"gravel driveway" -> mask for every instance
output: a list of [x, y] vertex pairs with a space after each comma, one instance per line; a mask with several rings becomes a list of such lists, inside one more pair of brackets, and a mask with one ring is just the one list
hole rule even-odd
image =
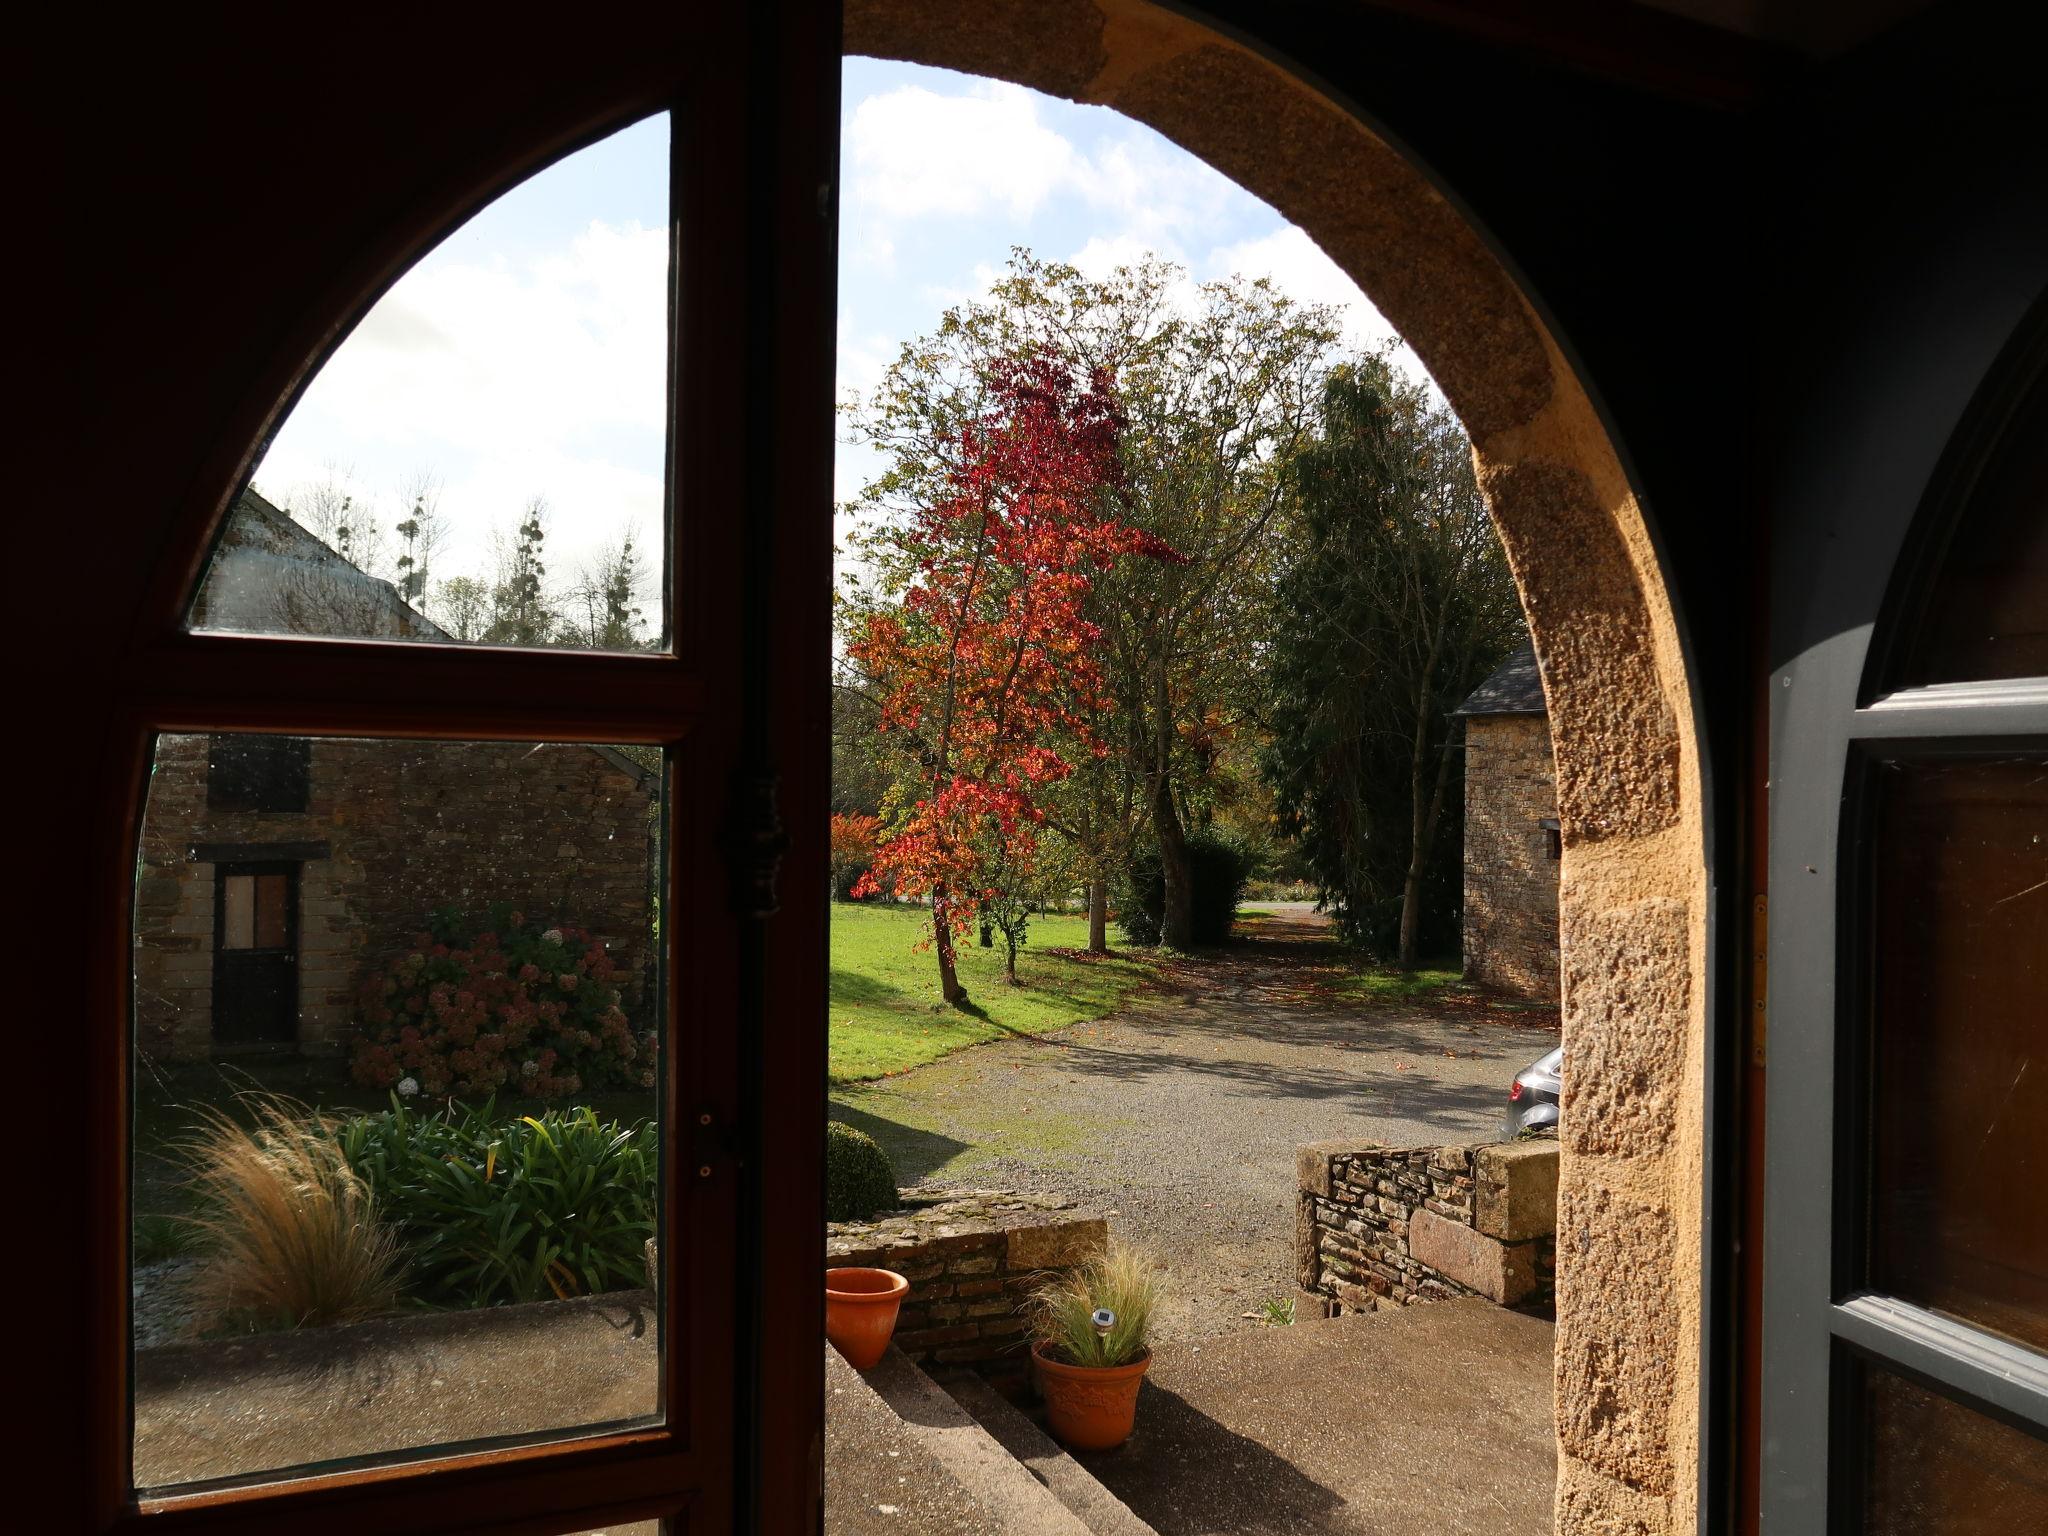
[[1236, 1328], [1266, 1299], [1292, 1297], [1295, 1148], [1309, 1141], [1352, 1137], [1403, 1146], [1483, 1139], [1495, 1133], [1510, 1076], [1557, 1042], [1555, 1011], [1499, 1008], [1465, 993], [1426, 1003], [1363, 1003], [1331, 994], [1344, 963], [1313, 912], [1282, 908], [1232, 949], [1173, 964], [1160, 984], [1122, 1015], [1050, 1034], [979, 1046], [895, 1078], [833, 1093], [833, 1114], [875, 1134], [892, 1154], [903, 1182], [1067, 1193], [1113, 1213], [1112, 1229], [1157, 1251], [1172, 1274], [1174, 1297], [1163, 1336], [1194, 1341]]

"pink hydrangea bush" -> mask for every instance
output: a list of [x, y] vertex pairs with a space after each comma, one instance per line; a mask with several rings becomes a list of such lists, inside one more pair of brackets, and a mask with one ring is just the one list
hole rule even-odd
[[623, 1008], [613, 962], [605, 946], [579, 927], [529, 925], [523, 913], [501, 903], [479, 920], [443, 908], [430, 915], [428, 930], [415, 936], [414, 946], [364, 982], [352, 1070], [358, 1084], [391, 1090], [411, 1081], [420, 1093], [434, 1098], [505, 1093], [547, 1099], [654, 1085], [656, 1036], [635, 1031]]

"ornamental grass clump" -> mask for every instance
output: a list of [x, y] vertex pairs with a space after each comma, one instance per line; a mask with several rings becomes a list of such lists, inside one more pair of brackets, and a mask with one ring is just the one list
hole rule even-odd
[[[1132, 1363], [1149, 1354], [1149, 1333], [1164, 1291], [1156, 1261], [1142, 1249], [1116, 1243], [1078, 1268], [1046, 1282], [1034, 1293], [1034, 1336], [1057, 1362], [1086, 1368], [1122, 1366]], [[1106, 1333], [1097, 1329], [1096, 1314], [1107, 1310], [1115, 1319]]]
[[253, 1096], [243, 1099], [251, 1124], [215, 1109], [206, 1112], [206, 1125], [182, 1148], [199, 1206], [189, 1222], [200, 1235], [202, 1257], [188, 1294], [197, 1313], [210, 1328], [246, 1331], [358, 1321], [391, 1310], [399, 1299], [405, 1265], [397, 1233], [380, 1218], [369, 1188], [350, 1166], [328, 1121], [291, 1100]]

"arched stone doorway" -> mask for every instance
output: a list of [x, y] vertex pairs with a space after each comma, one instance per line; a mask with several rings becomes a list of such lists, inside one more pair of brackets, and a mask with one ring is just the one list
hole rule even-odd
[[1001, 0], [964, 10], [932, 0], [847, 0], [845, 51], [956, 69], [1119, 110], [1207, 161], [1306, 230], [1415, 348], [1464, 422], [1536, 643], [1554, 735], [1564, 856], [1560, 898], [1566, 1055], [1571, 1063], [1559, 1215], [1557, 1391], [1559, 1528], [1682, 1529], [1694, 1524], [1699, 1446], [1708, 884], [1700, 741], [1679, 627], [1644, 512], [1591, 398], [1536, 308], [1473, 225], [1409, 158], [1303, 78], [1186, 16], [1139, 0]]

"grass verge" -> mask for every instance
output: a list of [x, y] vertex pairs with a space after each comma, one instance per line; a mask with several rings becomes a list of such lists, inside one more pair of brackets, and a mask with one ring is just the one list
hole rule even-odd
[[1065, 914], [1032, 919], [1029, 945], [1018, 955], [1019, 986], [1005, 984], [1001, 948], [980, 948], [971, 937], [958, 948], [958, 970], [970, 1003], [967, 1010], [945, 1007], [939, 992], [936, 959], [930, 949], [917, 947], [929, 933], [928, 917], [917, 909], [835, 903], [832, 913], [830, 998], [829, 1073], [834, 1084], [871, 1080], [922, 1065], [966, 1046], [1016, 1035], [1033, 1035], [1115, 1013], [1156, 970], [1156, 961], [1127, 951], [1092, 959], [1078, 953], [1086, 944], [1086, 917]]

